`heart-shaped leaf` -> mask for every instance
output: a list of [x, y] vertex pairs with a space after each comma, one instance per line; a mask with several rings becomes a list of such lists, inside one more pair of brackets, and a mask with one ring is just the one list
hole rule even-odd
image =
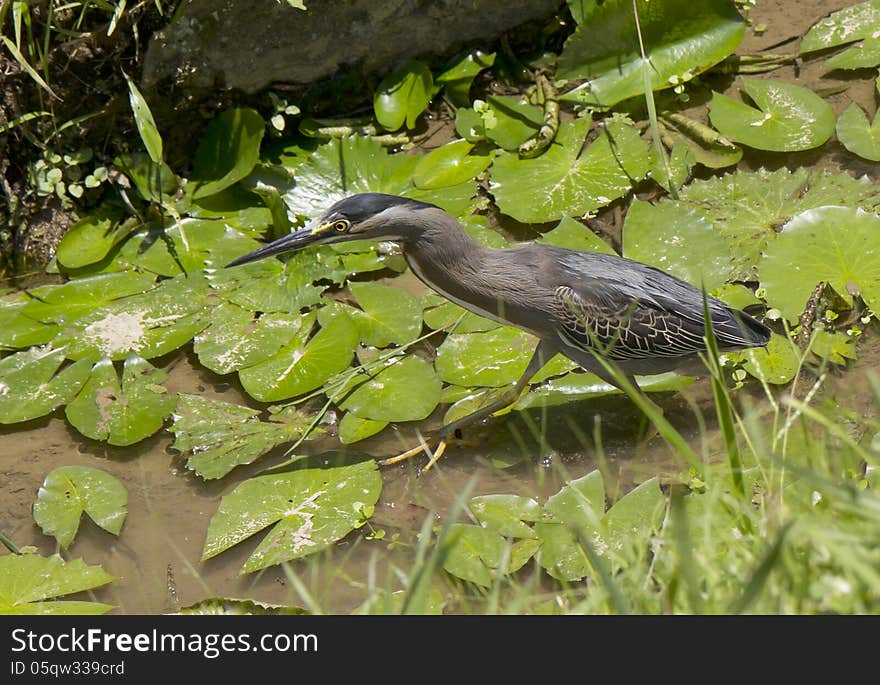
[[88, 566], [80, 559], [65, 561], [58, 555], [44, 557], [33, 554], [11, 554], [0, 557], [0, 615], [97, 615], [105, 613], [114, 607], [96, 602], [56, 600], [52, 598], [93, 589], [116, 580], [99, 566]]
[[868, 121], [867, 114], [856, 104], [854, 103], [841, 114], [837, 121], [836, 127], [837, 135], [841, 143], [851, 152], [871, 161], [880, 161], [880, 117], [875, 117], [873, 123]]
[[461, 56], [456, 56], [441, 74], [435, 80], [436, 85], [444, 88], [446, 95], [452, 103], [458, 107], [465, 107], [470, 103], [469, 94], [470, 86], [477, 74], [493, 65], [495, 60], [495, 53], [485, 53], [479, 50], [472, 50]]
[[525, 371], [535, 344], [534, 337], [518, 329], [504, 326], [489, 331], [449, 335], [438, 349], [435, 364], [439, 377], [447, 383], [464, 386], [502, 387], [516, 382]]
[[211, 520], [202, 554], [203, 561], [216, 555], [274, 524], [274, 528], [264, 538], [241, 569], [241, 573], [247, 573], [312, 554], [328, 547], [365, 522], [370, 516], [381, 491], [382, 480], [375, 462], [372, 458], [339, 453], [313, 456], [298, 461], [285, 473], [260, 476], [243, 482], [221, 500], [220, 507]]
[[401, 68], [387, 75], [378, 86], [374, 98], [374, 108], [377, 120], [386, 130], [395, 131], [405, 124], [408, 129], [414, 128], [417, 119], [430, 102], [433, 90], [433, 80], [429, 67], [419, 60], [412, 60]]
[[80, 466], [66, 466], [54, 469], [45, 478], [38, 492], [34, 507], [34, 519], [46, 535], [54, 536], [62, 547], [67, 548], [76, 536], [81, 516], [84, 512], [101, 528], [114, 535], [119, 534], [127, 514], [127, 492], [123, 484], [116, 478], [98, 469]]
[[413, 183], [420, 189], [433, 189], [453, 186], [470, 181], [483, 171], [490, 166], [492, 160], [489, 154], [482, 152], [474, 153], [473, 144], [465, 140], [457, 140], [436, 149], [421, 157], [413, 173]]
[[473, 497], [470, 501], [469, 507], [480, 523], [485, 527], [495, 531], [501, 535], [508, 537], [521, 538], [536, 538], [537, 536], [528, 522], [541, 521], [542, 513], [540, 505], [533, 499], [515, 495], [496, 494]]
[[45, 349], [34, 347], [0, 359], [0, 424], [16, 423], [44, 416], [73, 398], [89, 376], [92, 364], [89, 359], [83, 359], [61, 369], [65, 356], [64, 350]]
[[344, 310], [356, 324], [360, 338], [364, 345], [383, 348], [392, 344], [403, 345], [416, 339], [421, 332], [422, 308], [420, 301], [400, 288], [382, 284], [381, 283], [350, 283], [349, 288], [361, 309], [344, 306]]
[[389, 360], [384, 368], [379, 371], [370, 370], [370, 379], [359, 385], [340, 403], [340, 407], [361, 418], [387, 422], [420, 420], [426, 418], [434, 409], [440, 401], [441, 383], [430, 364], [419, 357], [412, 355]]

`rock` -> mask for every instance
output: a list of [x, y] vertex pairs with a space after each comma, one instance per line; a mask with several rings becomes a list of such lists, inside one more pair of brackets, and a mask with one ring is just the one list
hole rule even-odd
[[558, 0], [345, 0], [334, 2], [304, 0], [308, 10], [297, 9], [286, 0], [191, 0], [166, 29], [153, 35], [145, 57], [143, 85], [148, 88], [169, 77], [182, 86], [198, 90], [225, 87], [253, 93], [275, 82], [305, 84], [332, 76], [340, 67], [360, 63], [365, 73], [383, 74], [408, 59], [421, 55], [446, 53], [458, 45], [477, 40], [491, 41], [509, 29], [531, 20], [551, 16], [563, 4]]

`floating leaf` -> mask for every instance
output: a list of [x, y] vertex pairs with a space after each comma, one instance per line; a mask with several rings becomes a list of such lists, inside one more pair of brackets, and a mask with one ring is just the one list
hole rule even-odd
[[161, 163], [163, 154], [162, 140], [148, 105], [145, 99], [131, 78], [123, 73], [128, 85], [131, 107], [140, 136], [153, 162], [157, 164]]
[[131, 233], [136, 224], [132, 223], [120, 223], [120, 214], [105, 204], [78, 220], [66, 231], [59, 244], [56, 255], [59, 264], [66, 269], [77, 269], [100, 261], [105, 258], [115, 245]]
[[543, 508], [554, 520], [564, 524], [570, 528], [587, 531], [591, 533], [597, 529], [605, 511], [605, 496], [604, 483], [601, 473], [597, 469], [582, 477], [569, 482], [561, 488], [559, 492], [549, 498]]
[[152, 366], [144, 359], [132, 353], [125, 360], [121, 383], [111, 360], [105, 356], [95, 364], [88, 379], [76, 398], [67, 405], [65, 413], [69, 421], [80, 433], [92, 439], [106, 441], [112, 445], [123, 446], [137, 443], [161, 429], [165, 420], [174, 408], [175, 400], [161, 384], [168, 377], [165, 372]]
[[750, 375], [766, 383], [780, 385], [786, 384], [792, 380], [798, 371], [800, 359], [798, 351], [794, 344], [784, 336], [773, 333], [768, 345], [759, 349], [752, 349], [730, 355], [735, 359], [745, 359], [743, 367]]
[[880, 161], [880, 117], [875, 117], [873, 123], [869, 122], [866, 114], [857, 104], [853, 103], [839, 117], [836, 125], [837, 137], [847, 150], [865, 159], [872, 161]]
[[570, 528], [564, 524], [556, 522], [543, 522], [536, 522], [534, 528], [541, 543], [537, 558], [540, 565], [554, 578], [568, 582], [580, 580], [591, 572], [591, 567], [579, 542]]
[[325, 381], [349, 366], [358, 340], [357, 329], [348, 317], [340, 316], [328, 321], [307, 343], [305, 337], [312, 326], [304, 325], [291, 341], [276, 354], [262, 362], [239, 371], [239, 378], [246, 392], [254, 398], [264, 402], [278, 401], [303, 394], [322, 386]]
[[190, 217], [205, 219], [222, 219], [224, 224], [237, 229], [252, 237], [259, 237], [265, 230], [267, 226], [273, 224], [273, 217], [271, 209], [264, 204], [265, 201], [256, 190], [252, 192], [243, 188], [241, 184], [237, 184], [215, 194], [197, 199], [189, 208], [188, 213]]
[[855, 337], [839, 332], [832, 332], [820, 330], [814, 333], [810, 349], [814, 354], [835, 364], [844, 365], [850, 360], [857, 359]]
[[[553, 406], [620, 393], [620, 390], [590, 373], [572, 372], [560, 377], [548, 380], [540, 385], [533, 386], [516, 404], [514, 408], [518, 410]], [[639, 386], [643, 392], [676, 392], [691, 384], [695, 379], [670, 372], [647, 376], [635, 376]]]
[[391, 344], [403, 345], [416, 339], [421, 331], [422, 307], [418, 299], [399, 288], [382, 284], [380, 283], [350, 283], [349, 288], [361, 309], [346, 308], [355, 324], [363, 344], [376, 347], [386, 347]]
[[830, 105], [809, 89], [789, 83], [752, 78], [742, 78], [743, 90], [755, 104], [757, 109], [719, 93], [714, 93], [710, 107], [710, 118], [714, 126], [723, 134], [732, 140], [761, 150], [778, 151], [797, 151], [815, 148], [826, 142], [834, 132], [835, 117]]
[[543, 109], [527, 102], [524, 97], [510, 96], [496, 96], [490, 95], [484, 100], [474, 101], [473, 109], [460, 109], [456, 114], [456, 130], [461, 136], [470, 141], [488, 139], [501, 148], [513, 152], [540, 129], [543, 121]]
[[350, 412], [345, 414], [339, 423], [338, 432], [339, 441], [343, 444], [351, 444], [367, 438], [378, 433], [388, 425], [388, 421], [379, 421], [361, 418]]
[[54, 600], [52, 598], [93, 589], [111, 582], [115, 579], [99, 566], [88, 566], [80, 558], [65, 562], [58, 554], [47, 557], [30, 554], [0, 556], [0, 615], [99, 615], [111, 610], [113, 606], [94, 602]]
[[429, 68], [420, 60], [412, 60], [399, 69], [388, 74], [377, 87], [374, 97], [374, 108], [377, 120], [386, 130], [395, 131], [405, 124], [407, 129], [414, 128], [417, 119], [430, 102], [433, 89], [433, 79]]
[[211, 323], [194, 338], [194, 349], [201, 364], [218, 374], [225, 374], [260, 363], [277, 353], [302, 327], [306, 319], [300, 315], [275, 312], [262, 314], [244, 309], [234, 304], [225, 302], [213, 308], [211, 315]]
[[387, 422], [419, 420], [426, 418], [434, 409], [440, 401], [441, 383], [430, 364], [419, 357], [410, 355], [389, 360], [385, 368], [377, 372], [370, 370], [371, 378], [357, 387], [341, 402], [339, 406], [361, 418]]
[[491, 331], [449, 335], [437, 351], [435, 364], [439, 377], [447, 383], [464, 386], [500, 387], [516, 382], [525, 371], [535, 344], [534, 337], [518, 329], [504, 326]]
[[0, 360], [0, 423], [8, 424], [25, 421], [43, 416], [71, 400], [86, 381], [90, 373], [91, 360], [85, 359], [61, 368], [65, 358], [64, 350], [43, 349], [35, 347], [8, 356]]
[[556, 227], [540, 236], [538, 242], [565, 248], [584, 251], [598, 252], [606, 254], [615, 254], [613, 248], [606, 242], [600, 238], [587, 227], [575, 219], [565, 216]]
[[413, 183], [413, 174], [419, 162], [418, 155], [391, 155], [377, 142], [365, 137], [351, 137], [343, 140], [334, 139], [319, 147], [297, 171], [295, 185], [284, 192], [284, 200], [292, 214], [311, 218], [316, 217], [333, 203], [351, 194], [363, 192], [382, 192], [430, 202], [439, 206], [455, 216], [465, 213], [476, 190], [476, 184], [470, 181], [453, 186], [429, 190], [418, 189]]
[[[868, 37], [860, 45], [854, 46], [826, 60], [825, 67], [830, 70], [835, 69], [855, 69], [872, 68], [880, 65], [880, 39], [873, 37]], [[880, 19], [880, 12], [877, 17]]]
[[371, 514], [381, 491], [382, 479], [372, 458], [335, 453], [309, 457], [296, 462], [288, 472], [251, 478], [238, 486], [221, 500], [220, 508], [211, 519], [202, 555], [203, 561], [216, 555], [272, 525], [277, 524], [261, 542], [241, 569], [242, 574], [312, 554], [328, 547], [365, 522]]
[[874, 36], [880, 29], [880, 2], [876, 0], [871, 0], [834, 12], [813, 25], [802, 40], [800, 50], [801, 54], [834, 47]]
[[114, 535], [119, 534], [127, 514], [127, 492], [121, 481], [101, 470], [82, 466], [65, 466], [54, 469], [46, 476], [38, 492], [34, 507], [34, 519], [45, 534], [55, 537], [62, 547], [67, 548], [76, 536], [81, 516], [85, 513], [101, 528]]
[[880, 312], [880, 217], [851, 206], [844, 207], [826, 206], [802, 212], [785, 225], [775, 240], [767, 247], [765, 259], [759, 264], [760, 285], [766, 292], [765, 298], [770, 305], [779, 309], [789, 321], [797, 320], [804, 308], [811, 293], [819, 282], [826, 282], [848, 304], [852, 304], [853, 293], [859, 293], [869, 308]]
[[706, 212], [699, 208], [681, 204], [663, 203], [655, 205], [644, 201], [634, 201], [628, 210], [623, 230], [623, 253], [625, 257], [656, 267], [693, 285], [711, 290], [721, 285], [732, 276], [733, 268], [728, 245], [715, 229]]
[[735, 51], [743, 37], [745, 24], [733, 3], [726, 0], [706, 0], [696, 4], [687, 0], [665, 0], [661, 3], [640, 0], [636, 3], [641, 37], [637, 32], [631, 0], [607, 0], [596, 4], [582, 19], [574, 34], [569, 37], [560, 56], [557, 77], [563, 79], [588, 79], [586, 83], [565, 94], [563, 99], [598, 107], [608, 108], [625, 99], [644, 94], [645, 85], [640, 45], [643, 41], [645, 53], [649, 56], [651, 85], [654, 90], [670, 87], [713, 66]]
[[537, 536], [527, 522], [541, 521], [542, 513], [540, 505], [534, 499], [514, 495], [496, 494], [473, 497], [470, 501], [469, 507], [478, 520], [483, 526], [492, 530], [503, 536], [518, 538], [536, 538]]
[[519, 221], [537, 223], [558, 220], [565, 216], [579, 216], [604, 206], [628, 192], [634, 182], [644, 177], [648, 170], [649, 158], [647, 147], [633, 127], [618, 120], [600, 128], [600, 136], [582, 152], [580, 152], [590, 124], [588, 119], [578, 119], [571, 123], [560, 125], [558, 134], [548, 150], [536, 159], [521, 159], [517, 154], [503, 153], [494, 162], [490, 188], [501, 211]]
[[258, 112], [249, 108], [233, 108], [223, 112], [210, 121], [201, 137], [193, 159], [193, 181], [199, 184], [192, 196], [196, 199], [211, 195], [227, 188], [247, 176], [255, 166], [259, 158], [259, 149], [265, 130], [265, 125], [262, 118]]
[[208, 283], [202, 274], [195, 273], [166, 280], [147, 292], [115, 300], [66, 326], [53, 341], [55, 347], [66, 346], [65, 353], [69, 358], [80, 359], [92, 355], [103, 355], [115, 360], [124, 359], [132, 351], [147, 359], [161, 356], [182, 346], [207, 325]]
[[493, 65], [495, 60], [495, 53], [485, 53], [479, 50], [475, 49], [453, 59], [450, 64], [435, 80], [436, 85], [444, 88], [446, 95], [452, 103], [458, 107], [465, 107], [470, 103], [469, 94], [470, 86], [477, 74]]
[[299, 438], [310, 426], [312, 417], [296, 413], [285, 415], [285, 421], [264, 422], [258, 419], [260, 412], [247, 407], [195, 395], [180, 393], [174, 415], [174, 422], [170, 429], [175, 438], [172, 448], [189, 455], [185, 466], [207, 480], [223, 477], [238, 465], [251, 463], [278, 445]]
[[294, 606], [270, 604], [262, 602], [256, 602], [252, 600], [223, 597], [215, 597], [200, 601], [179, 610], [176, 615], [223, 616], [252, 615], [262, 616], [271, 615], [308, 615], [309, 612], [302, 608]]
[[443, 557], [443, 568], [449, 573], [470, 582], [486, 587], [490, 587], [496, 576], [507, 571], [500, 569], [503, 559], [505, 544], [504, 538], [493, 530], [472, 525], [453, 523], [448, 530], [448, 546]]
[[484, 152], [473, 153], [473, 144], [465, 140], [457, 140], [436, 149], [421, 157], [413, 173], [413, 182], [416, 187], [423, 189], [432, 189], [453, 186], [470, 181], [491, 165], [492, 158]]
[[434, 330], [449, 327], [449, 332], [465, 333], [490, 330], [498, 328], [500, 324], [468, 311], [435, 293], [429, 293], [423, 297], [424, 309], [423, 313], [425, 324]]
[[666, 498], [660, 489], [658, 481], [656, 476], [640, 484], [614, 503], [602, 519], [601, 532], [601, 541], [596, 543], [597, 554], [610, 556], [618, 569], [626, 563], [627, 556], [619, 553], [629, 546], [635, 544], [645, 545], [646, 535], [658, 527], [662, 520], [665, 506]]

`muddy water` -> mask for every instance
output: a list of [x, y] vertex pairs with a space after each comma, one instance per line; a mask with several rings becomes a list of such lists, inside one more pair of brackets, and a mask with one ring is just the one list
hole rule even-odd
[[[212, 596], [244, 597], [268, 603], [302, 605], [306, 602], [279, 566], [243, 577], [237, 572], [260, 539], [260, 535], [204, 563], [199, 560], [207, 526], [223, 495], [267, 465], [284, 460], [283, 447], [218, 482], [206, 483], [183, 468], [181, 457], [170, 447], [171, 435], [164, 431], [139, 445], [119, 450], [81, 437], [57, 411], [51, 417], [0, 430], [0, 530], [20, 546], [33, 545], [44, 555], [55, 551], [54, 539], [44, 536], [32, 519], [32, 506], [39, 485], [50, 470], [67, 464], [101, 468], [122, 480], [129, 492], [129, 512], [120, 537], [109, 535], [84, 518], [78, 535], [66, 556], [101, 565], [119, 580], [88, 595], [116, 606], [118, 613], [156, 613], [172, 611]], [[415, 534], [428, 516], [439, 521], [466, 488], [474, 494], [500, 492], [521, 494], [541, 499], [556, 491], [563, 481], [601, 467], [613, 493], [652, 476], [674, 474], [682, 468], [660, 438], [640, 439], [640, 414], [626, 399], [614, 397], [525, 413], [515, 413], [468, 432], [465, 443], [452, 446], [433, 472], [419, 476], [420, 459], [383, 470], [384, 490], [371, 525], [386, 532], [383, 540], [368, 539], [369, 529], [356, 532], [327, 552], [289, 565], [320, 608], [332, 612], [349, 612], [367, 596], [370, 584], [398, 589], [394, 568], [409, 570], [414, 554]], [[768, 26], [760, 36], [749, 30], [740, 52], [759, 52], [802, 34], [822, 15], [851, 3], [840, 0], [762, 0], [751, 14], [754, 23]], [[716, 435], [709, 384], [701, 379], [679, 394], [655, 396], [670, 421], [698, 449], [707, 441], [711, 455]], [[169, 392], [188, 392], [242, 404], [250, 402], [236, 385], [199, 367], [190, 349], [158, 361], [170, 373]], [[825, 395], [861, 412], [876, 414], [864, 373], [880, 363], [876, 332], [860, 347], [860, 361], [846, 374], [836, 371]], [[841, 155], [834, 142], [817, 152], [794, 155], [782, 161], [793, 166], [845, 167], [852, 175], [875, 174], [874, 167]], [[417, 444], [413, 427], [401, 426], [357, 445], [357, 449], [378, 457], [393, 454]], [[792, 67], [769, 76], [823, 89], [839, 82], [825, 77], [819, 65], [806, 65], [796, 77]], [[864, 78], [859, 86], [829, 99], [838, 114], [854, 100], [873, 113], [873, 82]], [[332, 437], [304, 445], [302, 454], [338, 448]], [[762, 393], [754, 384], [737, 394], [760, 402]], [[758, 156], [746, 156], [743, 166], [758, 167], [765, 162]], [[793, 52], [796, 42], [770, 50], [774, 52]], [[601, 435], [601, 451], [593, 438]]]

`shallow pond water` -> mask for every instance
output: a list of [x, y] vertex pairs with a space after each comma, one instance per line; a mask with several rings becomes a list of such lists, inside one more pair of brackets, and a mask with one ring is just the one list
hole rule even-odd
[[[274, 604], [304, 605], [303, 599], [281, 566], [243, 577], [238, 571], [256, 545], [260, 535], [205, 562], [199, 561], [209, 521], [223, 495], [267, 465], [285, 460], [284, 447], [218, 481], [206, 482], [186, 470], [166, 431], [130, 448], [114, 448], [81, 437], [56, 410], [50, 417], [0, 429], [0, 530], [20, 546], [33, 545], [44, 555], [55, 551], [54, 540], [42, 534], [31, 516], [36, 492], [48, 472], [60, 466], [81, 465], [100, 468], [120, 479], [129, 491], [128, 517], [119, 538], [102, 531], [85, 517], [68, 555], [102, 566], [119, 580], [90, 594], [93, 599], [116, 605], [116, 613], [168, 613], [210, 597], [241, 597]], [[660, 437], [647, 435], [638, 410], [624, 397], [610, 397], [537, 411], [515, 412], [468, 431], [462, 443], [452, 445], [432, 472], [419, 474], [425, 457], [382, 469], [383, 491], [371, 522], [325, 552], [290, 565], [321, 610], [349, 613], [368, 597], [370, 584], [397, 589], [395, 566], [406, 570], [414, 558], [415, 536], [428, 516], [440, 522], [464, 490], [471, 494], [516, 493], [543, 500], [567, 480], [600, 468], [611, 492], [624, 492], [647, 478], [681, 472], [682, 465]], [[763, 2], [751, 13], [754, 23], [768, 26], [759, 36], [750, 30], [739, 52], [757, 52], [799, 36], [820, 17], [850, 2]], [[703, 378], [680, 393], [654, 396], [673, 426], [696, 447], [718, 444], [711, 388]], [[170, 374], [167, 389], [248, 405], [250, 401], [237, 385], [200, 367], [190, 348], [155, 361]], [[880, 345], [868, 339], [859, 347], [860, 358], [848, 372], [836, 371], [823, 392], [859, 412], [875, 411], [864, 371], [880, 364]], [[818, 151], [772, 159], [797, 166], [845, 167], [852, 175], [875, 174], [874, 166], [859, 163], [828, 145]], [[418, 443], [414, 427], [402, 425], [356, 445], [356, 450], [378, 457], [393, 455]], [[853, 100], [873, 108], [873, 85], [869, 82], [828, 99], [838, 114]], [[333, 437], [305, 443], [297, 453], [308, 454], [339, 448]], [[753, 381], [737, 393], [737, 401], [764, 402], [763, 390]], [[818, 89], [834, 84], [807, 67], [798, 82]], [[755, 168], [764, 164], [762, 156], [746, 154], [742, 166]], [[793, 66], [774, 72], [774, 78], [791, 78]], [[378, 529], [387, 532], [383, 539], [369, 539]], [[594, 441], [601, 434], [601, 451]]]

